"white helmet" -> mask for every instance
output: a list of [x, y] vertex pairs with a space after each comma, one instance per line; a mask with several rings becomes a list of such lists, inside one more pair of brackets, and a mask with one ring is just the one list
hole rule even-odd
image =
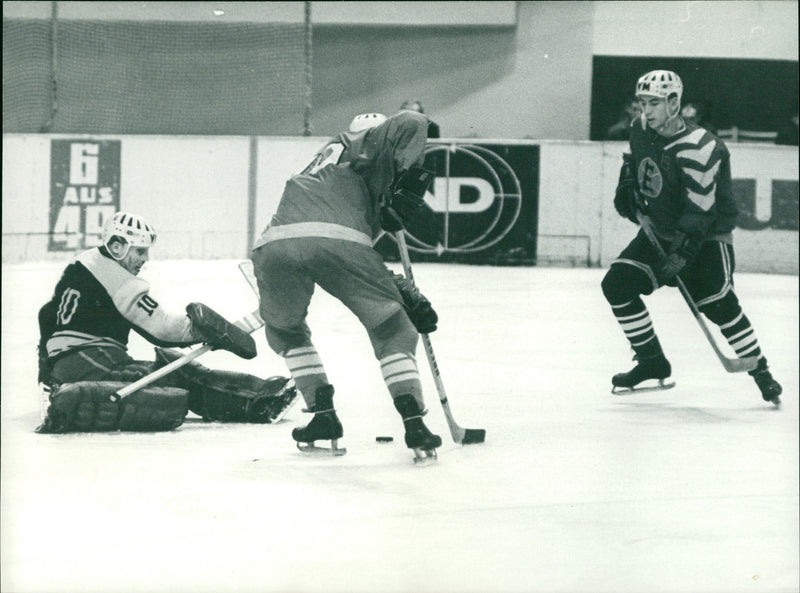
[[681, 79], [677, 74], [671, 71], [661, 70], [656, 70], [647, 73], [638, 79], [636, 87], [636, 96], [645, 95], [651, 95], [666, 99], [672, 94], [676, 94], [679, 102], [681, 101], [683, 90], [683, 85]]
[[112, 218], [108, 220], [103, 229], [103, 245], [107, 247], [113, 237], [118, 237], [126, 241], [127, 247], [124, 253], [119, 259], [123, 259], [131, 247], [149, 247], [156, 241], [156, 232], [142, 217], [126, 212], [116, 212]]
[[350, 132], [358, 132], [376, 127], [384, 122], [388, 119], [385, 115], [378, 113], [364, 113], [356, 116], [350, 124], [349, 129]]

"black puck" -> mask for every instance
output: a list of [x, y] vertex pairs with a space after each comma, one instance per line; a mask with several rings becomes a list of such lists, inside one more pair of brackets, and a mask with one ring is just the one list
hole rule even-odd
[[377, 436], [375, 440], [380, 443], [388, 443], [393, 442], [393, 437], [389, 436]]

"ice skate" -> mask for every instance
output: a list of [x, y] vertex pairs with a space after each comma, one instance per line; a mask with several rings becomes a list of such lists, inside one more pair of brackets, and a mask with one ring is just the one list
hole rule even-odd
[[416, 400], [411, 394], [404, 394], [394, 399], [394, 405], [403, 418], [405, 430], [405, 444], [414, 451], [415, 456], [414, 463], [422, 463], [437, 460], [436, 448], [442, 445], [441, 437], [431, 433], [422, 420], [422, 413]]
[[[612, 378], [612, 394], [625, 394], [635, 392], [657, 391], [669, 389], [675, 386], [674, 382], [664, 382], [671, 374], [671, 366], [669, 362], [663, 355], [663, 353], [653, 357], [643, 358], [637, 355], [633, 359], [638, 361], [636, 366], [628, 372], [616, 374]], [[638, 386], [645, 381], [649, 382], [642, 386]], [[657, 380], [655, 384], [652, 380]]]
[[766, 358], [761, 358], [756, 369], [747, 373], [752, 376], [760, 390], [764, 400], [772, 403], [777, 406], [781, 404], [779, 396], [782, 394], [782, 387], [773, 377], [768, 369]]
[[[318, 388], [315, 393], [315, 405], [306, 411], [314, 413], [314, 417], [305, 427], [295, 428], [292, 432], [292, 437], [297, 443], [298, 449], [304, 453], [320, 455], [340, 456], [346, 453], [346, 448], [338, 448], [338, 440], [343, 434], [343, 428], [333, 408], [332, 400], [334, 389], [332, 385], [325, 385]], [[318, 440], [331, 440], [331, 448], [319, 447], [314, 444]]]

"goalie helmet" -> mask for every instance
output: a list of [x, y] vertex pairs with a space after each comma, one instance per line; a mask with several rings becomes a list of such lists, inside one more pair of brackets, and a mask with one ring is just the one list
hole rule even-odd
[[103, 244], [107, 247], [112, 238], [118, 237], [124, 240], [129, 247], [149, 247], [156, 241], [156, 232], [142, 217], [126, 212], [117, 212], [106, 224], [103, 231]]
[[683, 90], [682, 82], [679, 76], [675, 73], [671, 71], [661, 70], [656, 70], [647, 73], [638, 79], [636, 87], [636, 96], [645, 95], [649, 95], [667, 99], [672, 93], [676, 94], [679, 102], [681, 101]]
[[350, 132], [358, 132], [376, 127], [384, 122], [388, 119], [385, 115], [378, 113], [367, 113], [358, 115], [354, 118], [350, 124], [349, 129]]

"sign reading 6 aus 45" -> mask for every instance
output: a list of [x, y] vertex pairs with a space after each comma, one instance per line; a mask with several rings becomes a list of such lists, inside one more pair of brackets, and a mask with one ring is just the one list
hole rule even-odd
[[120, 140], [57, 140], [51, 140], [51, 185], [49, 223], [50, 237], [48, 249], [52, 251], [68, 251], [100, 245], [102, 240], [102, 230], [105, 223], [119, 208], [120, 170]]

